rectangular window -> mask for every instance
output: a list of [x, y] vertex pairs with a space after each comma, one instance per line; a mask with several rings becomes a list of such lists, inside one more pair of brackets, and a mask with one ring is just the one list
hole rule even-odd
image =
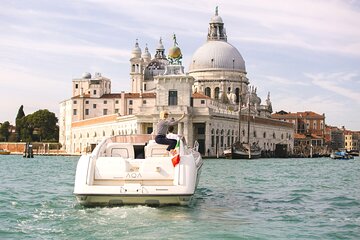
[[129, 111], [129, 115], [133, 114], [133, 109], [131, 108], [130, 107], [128, 113]]
[[75, 88], [78, 89], [78, 84], [75, 84]]
[[89, 101], [87, 100], [86, 99], [85, 104], [89, 104]]
[[108, 113], [108, 109], [103, 109], [103, 115], [107, 115]]
[[146, 100], [143, 100], [143, 104], [146, 104]]
[[205, 100], [201, 100], [201, 104], [205, 104]]
[[147, 134], [151, 134], [153, 132], [153, 128], [151, 127], [147, 127]]
[[96, 95], [96, 90], [93, 90], [93, 94]]
[[85, 115], [89, 115], [89, 109], [85, 109]]
[[93, 104], [93, 108], [95, 109], [96, 108], [96, 104]]
[[133, 100], [129, 100], [129, 105], [133, 105]]
[[118, 104], [119, 102], [119, 100], [117, 100], [116, 99], [115, 104]]
[[74, 99], [73, 104], [77, 104], [77, 101], [75, 100]]
[[203, 127], [199, 127], [198, 130], [198, 134], [205, 134], [205, 128]]
[[119, 109], [115, 109], [115, 113], [119, 113]]
[[169, 91], [168, 104], [169, 105], [177, 105], [177, 91], [171, 90]]
[[77, 115], [77, 109], [73, 109], [73, 115]]
[[144, 91], [146, 91], [146, 84], [144, 84]]
[[107, 100], [104, 100], [104, 104], [107, 104]]

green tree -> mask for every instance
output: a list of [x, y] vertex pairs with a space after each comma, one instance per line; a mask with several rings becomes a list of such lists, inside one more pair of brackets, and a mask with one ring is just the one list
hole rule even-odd
[[57, 141], [58, 139], [59, 130], [57, 124], [58, 120], [55, 115], [55, 114], [46, 109], [44, 110], [39, 110], [25, 117], [26, 126], [28, 130], [32, 131], [32, 135], [31, 136], [33, 140], [44, 141]]
[[19, 142], [22, 138], [21, 134], [22, 130], [22, 128], [25, 127], [21, 125], [24, 121], [21, 120], [25, 117], [25, 114], [23, 110], [23, 105], [21, 105], [18, 111], [16, 118], [16, 141]]
[[0, 141], [4, 141], [7, 142], [9, 138], [10, 134], [9, 130], [10, 126], [10, 123], [7, 121], [6, 121], [1, 125], [0, 130]]

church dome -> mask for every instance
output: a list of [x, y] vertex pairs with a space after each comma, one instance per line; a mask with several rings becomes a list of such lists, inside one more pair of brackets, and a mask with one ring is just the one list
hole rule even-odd
[[189, 69], [189, 73], [202, 71], [209, 70], [233, 70], [242, 72], [246, 72], [245, 63], [244, 59], [236, 48], [230, 44], [225, 41], [209, 41], [196, 50], [192, 58]]
[[221, 17], [217, 15], [214, 16], [210, 19], [210, 23], [223, 23], [223, 21]]
[[85, 79], [91, 79], [91, 74], [89, 72], [85, 72], [82, 74], [82, 78]]
[[132, 53], [132, 58], [140, 58], [141, 56], [141, 52], [142, 54], [141, 48], [139, 46], [137, 38], [136, 40], [135, 47], [133, 48]]
[[150, 61], [151, 59], [151, 55], [149, 51], [147, 46], [146, 45], [144, 53], [140, 56], [145, 60], [146, 60]]

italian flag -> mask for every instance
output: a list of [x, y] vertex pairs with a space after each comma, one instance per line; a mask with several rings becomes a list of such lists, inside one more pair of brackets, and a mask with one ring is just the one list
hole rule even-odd
[[175, 155], [174, 156], [172, 159], [172, 161], [174, 168], [178, 163], [179, 165], [180, 160], [180, 156], [179, 152], [180, 148], [180, 140], [178, 140], [174, 150]]

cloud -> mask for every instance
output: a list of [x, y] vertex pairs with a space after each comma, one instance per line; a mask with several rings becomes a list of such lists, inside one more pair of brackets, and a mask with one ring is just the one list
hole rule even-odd
[[269, 80], [272, 84], [283, 85], [281, 86], [288, 85], [286, 86], [293, 85], [298, 85], [305, 86], [309, 86], [309, 84], [302, 81], [297, 81], [293, 79], [286, 78], [277, 76], [262, 76], [262, 78]]
[[64, 44], [57, 42], [48, 42], [36, 41], [24, 39], [21, 40], [17, 38], [0, 38], [0, 45], [4, 48], [12, 48], [17, 50], [22, 49], [30, 50], [36, 52], [41, 52], [49, 54], [65, 55], [69, 55], [71, 56], [75, 55], [82, 56], [88, 56], [92, 55], [101, 58], [114, 59], [110, 57], [129, 57], [129, 50], [119, 49], [93, 45], [68, 44]]
[[355, 73], [347, 73], [340, 72], [336, 73], [332, 73], [328, 74], [324, 73], [310, 74], [304, 74], [309, 78], [310, 78], [313, 84], [321, 88], [329, 91], [335, 93], [341, 97], [350, 99], [356, 102], [354, 103], [360, 103], [360, 92], [358, 91], [360, 88], [360, 82], [356, 79], [359, 79], [359, 75]]

